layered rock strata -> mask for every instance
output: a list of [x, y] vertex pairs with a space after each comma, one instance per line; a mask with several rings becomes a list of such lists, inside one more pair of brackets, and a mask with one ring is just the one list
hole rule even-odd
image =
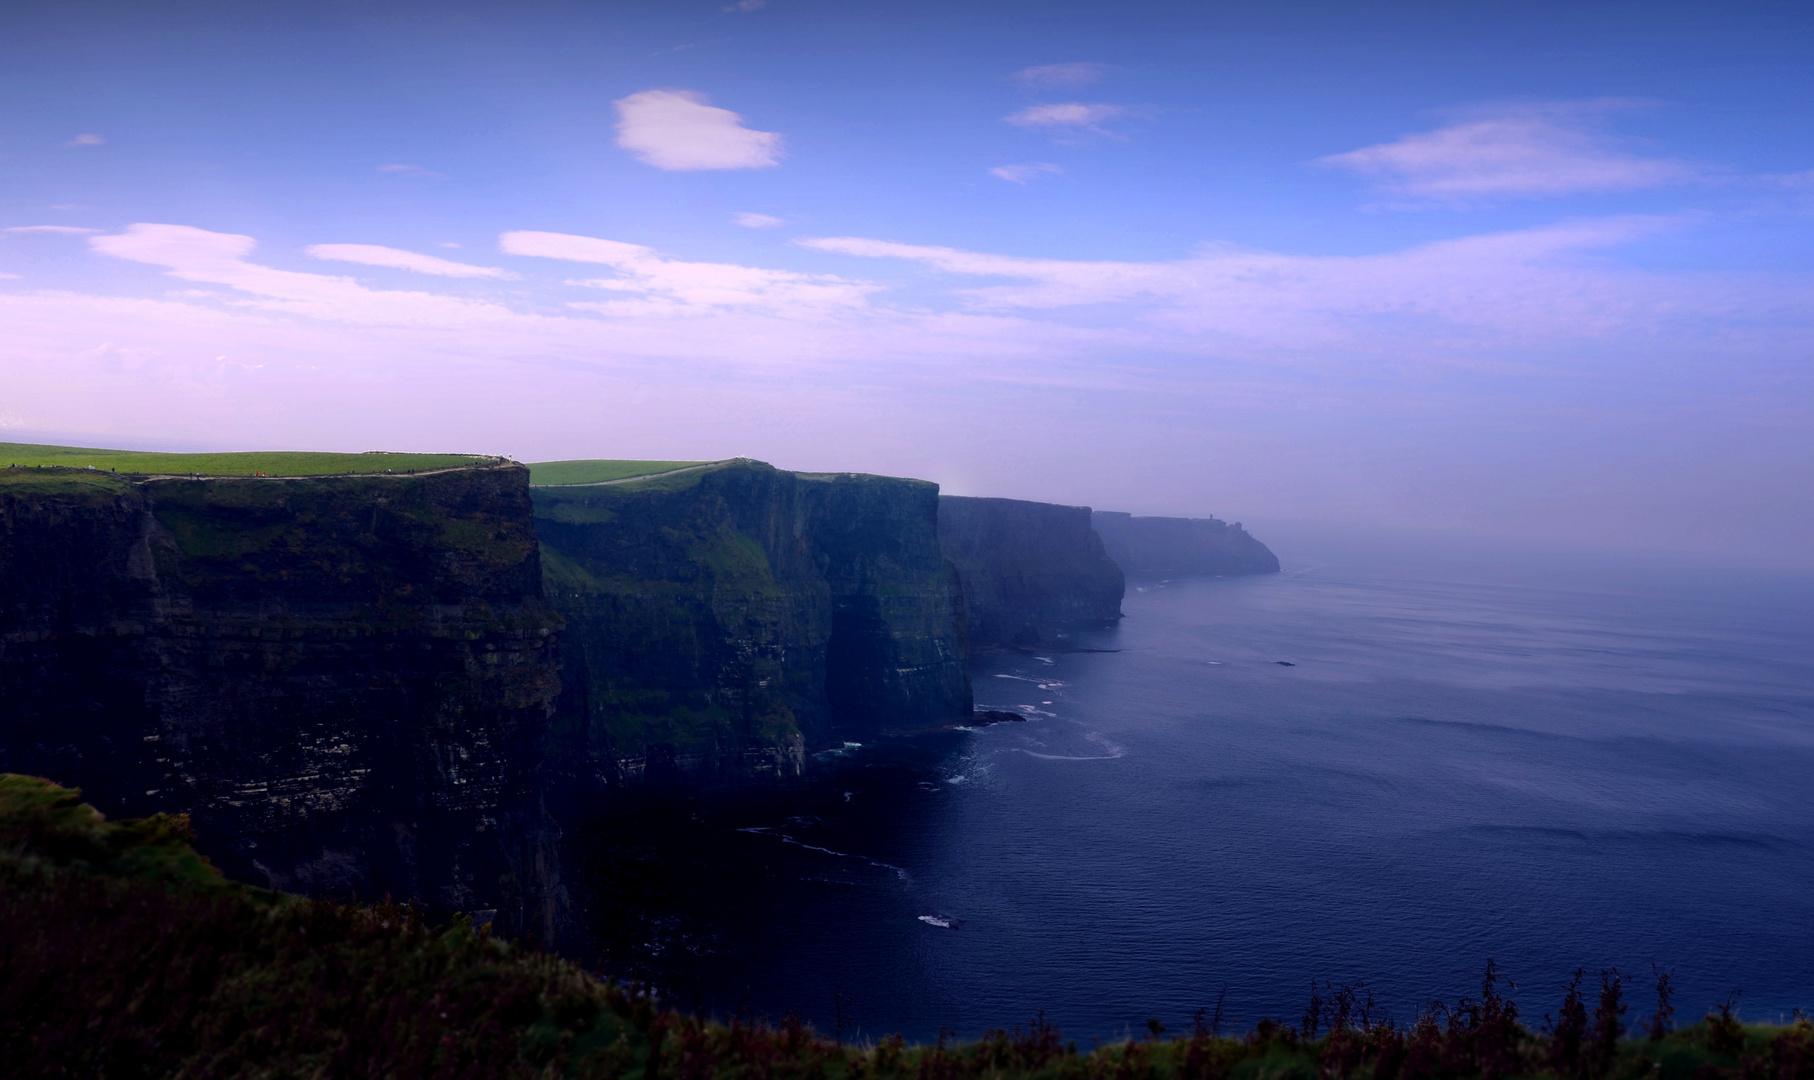
[[1092, 521], [1110, 557], [1129, 575], [1234, 575], [1276, 573], [1281, 568], [1278, 559], [1265, 545], [1247, 533], [1239, 522], [1231, 524], [1214, 518], [1198, 519], [1159, 517], [1137, 517], [1126, 513], [1095, 511]]
[[636, 780], [727, 784], [799, 776], [811, 751], [958, 722], [971, 712], [957, 582], [937, 543], [937, 486], [925, 482], [854, 474], [798, 474], [743, 459], [638, 479], [533, 489], [548, 597], [565, 619], [563, 654], [566, 692], [559, 718], [564, 790], [581, 794]]
[[972, 649], [1062, 647], [1080, 627], [1108, 624], [1119, 618], [1125, 578], [1091, 525], [1091, 509], [1009, 499], [941, 496], [939, 502], [939, 538], [946, 555], [957, 568], [963, 589], [967, 636]]
[[233, 877], [285, 890], [358, 898], [421, 898], [434, 910], [494, 913], [500, 931], [552, 937], [561, 915], [556, 833], [539, 794], [548, 723], [560, 689], [556, 645], [559, 619], [544, 601], [525, 468], [501, 465], [415, 475], [306, 478], [124, 479], [70, 470], [0, 470], [0, 769], [50, 776], [119, 813], [191, 813], [205, 852]]

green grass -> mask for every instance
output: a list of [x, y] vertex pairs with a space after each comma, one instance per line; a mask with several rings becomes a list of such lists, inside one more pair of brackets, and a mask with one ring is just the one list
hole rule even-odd
[[174, 475], [197, 473], [212, 476], [244, 476], [256, 473], [269, 476], [301, 476], [418, 471], [491, 464], [505, 460], [494, 456], [465, 454], [365, 453], [339, 453], [296, 451], [265, 451], [218, 453], [167, 453], [0, 442], [0, 468], [8, 465], [86, 469], [127, 474]]
[[593, 484], [661, 473], [711, 463], [704, 461], [678, 461], [611, 459], [576, 459], [529, 463], [532, 486], [556, 486]]

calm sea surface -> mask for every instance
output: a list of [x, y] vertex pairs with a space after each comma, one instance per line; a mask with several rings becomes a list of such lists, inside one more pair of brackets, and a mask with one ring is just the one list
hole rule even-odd
[[658, 979], [683, 1006], [779, 1016], [794, 1009], [829, 1033], [840, 994], [861, 1034], [935, 1038], [942, 1024], [965, 1036], [1024, 1023], [1039, 1009], [1085, 1046], [1158, 1018], [1174, 1030], [1223, 997], [1229, 1024], [1301, 1014], [1311, 980], [1362, 981], [1402, 1020], [1428, 1000], [1476, 993], [1483, 961], [1495, 958], [1531, 1021], [1554, 1009], [1570, 972], [1616, 967], [1641, 984], [1633, 1015], [1647, 1006], [1652, 964], [1674, 971], [1685, 1015], [1741, 989], [1741, 1014], [1762, 1020], [1814, 1005], [1814, 606], [1806, 589], [1638, 572], [1556, 574], [1299, 558], [1277, 577], [1132, 583], [1121, 627], [1088, 644], [1113, 651], [996, 657], [975, 670], [977, 703], [1028, 717], [875, 757], [853, 750], [843, 781], [817, 792], [708, 807], [658, 808], [594, 828], [575, 881], [593, 885], [602, 948], [614, 968]]

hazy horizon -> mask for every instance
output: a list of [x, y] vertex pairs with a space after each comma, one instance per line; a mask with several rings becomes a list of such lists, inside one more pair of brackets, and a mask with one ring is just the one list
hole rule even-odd
[[757, 457], [785, 468], [917, 475], [954, 492], [1243, 521], [1265, 540], [1265, 523], [1500, 539], [1510, 545], [1646, 551], [1814, 570], [1814, 407], [1814, 73], [1804, 55], [1814, 9], [1790, 4], [1257, 4], [841, 4], [823, 0], [678, 0], [658, 5], [80, 3], [9, 10], [0, 21], [0, 439], [140, 448], [474, 451], [532, 459]]

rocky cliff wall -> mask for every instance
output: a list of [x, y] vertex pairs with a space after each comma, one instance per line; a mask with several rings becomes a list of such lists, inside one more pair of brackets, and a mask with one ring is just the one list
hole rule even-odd
[[1124, 573], [1108, 556], [1091, 522], [1091, 509], [1007, 499], [940, 496], [939, 539], [947, 556], [956, 567], [963, 587], [967, 632], [972, 649], [1061, 646], [1079, 625], [1108, 623], [1121, 617]]
[[956, 579], [937, 546], [937, 486], [917, 481], [849, 474], [795, 474], [741, 459], [634, 481], [533, 488], [548, 597], [567, 622], [562, 644], [566, 687], [560, 722], [565, 786], [581, 793], [636, 779], [728, 783], [801, 774], [807, 754], [827, 747], [951, 723], [970, 715]]
[[1128, 575], [1233, 575], [1275, 573], [1281, 568], [1277, 558], [1266, 546], [1246, 532], [1240, 523], [1230, 524], [1214, 518], [1198, 519], [1159, 517], [1137, 517], [1126, 513], [1095, 511], [1092, 521], [1109, 555]]
[[235, 878], [294, 891], [361, 898], [420, 897], [436, 910], [495, 911], [500, 931], [553, 936], [562, 906], [555, 832], [540, 799], [542, 757], [559, 684], [556, 647], [559, 619], [545, 603], [524, 468], [500, 466], [407, 476], [127, 480], [70, 470], [0, 470], [0, 769], [49, 776], [122, 813], [185, 812], [194, 817], [205, 852]]

